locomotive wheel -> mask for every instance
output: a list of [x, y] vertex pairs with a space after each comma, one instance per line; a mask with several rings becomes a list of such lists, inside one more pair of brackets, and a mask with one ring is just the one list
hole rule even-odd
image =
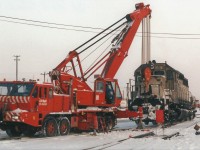
[[22, 132], [19, 128], [18, 126], [13, 126], [15, 127], [12, 127], [8, 129], [6, 129], [6, 132], [8, 136], [13, 137], [19, 137], [22, 133]]
[[44, 134], [49, 137], [56, 136], [58, 132], [58, 127], [56, 119], [52, 117], [47, 117], [44, 122], [43, 127]]
[[152, 122], [153, 125], [157, 125], [157, 123], [154, 119]]
[[64, 117], [63, 119], [62, 117], [59, 123], [59, 127], [60, 135], [65, 135], [69, 134], [70, 130], [70, 123], [67, 117]]
[[147, 125], [149, 124], [149, 121], [144, 121], [144, 124]]
[[194, 119], [196, 115], [195, 116], [195, 112], [194, 114], [193, 112], [192, 119]]
[[192, 119], [191, 114], [189, 114], [189, 119], [191, 122]]
[[140, 124], [139, 123], [139, 119], [136, 119], [135, 122], [136, 125]]

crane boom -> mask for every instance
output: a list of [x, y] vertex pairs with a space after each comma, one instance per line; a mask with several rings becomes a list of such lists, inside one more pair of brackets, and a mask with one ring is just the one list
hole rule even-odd
[[[134, 6], [136, 6], [136, 10], [122, 18], [115, 23], [104, 30], [95, 36], [78, 47], [74, 50], [70, 51], [67, 57], [55, 68], [53, 70], [50, 74], [52, 81], [54, 81], [55, 85], [59, 87], [64, 94], [66, 90], [65, 87], [66, 81], [73, 80], [73, 82], [78, 84], [73, 84], [74, 88], [92, 91], [88, 84], [86, 82], [88, 78], [92, 75], [99, 69], [103, 67], [101, 74], [101, 78], [113, 79], [123, 61], [128, 54], [128, 51], [137, 31], [140, 24], [142, 20], [146, 17], [151, 14], [151, 10], [148, 5], [144, 5], [143, 3], [139, 3]], [[110, 51], [103, 56], [98, 62], [94, 64], [91, 68], [84, 72], [79, 55], [113, 32], [119, 30], [122, 26], [126, 26], [122, 30], [112, 41], [113, 46]], [[78, 53], [77, 49], [78, 50], [96, 38], [103, 33], [104, 35]], [[115, 26], [125, 18], [127, 20], [116, 27], [117, 26]], [[73, 75], [69, 74], [72, 69]], [[114, 29], [110, 30], [114, 25]], [[110, 31], [105, 33], [109, 29]], [[70, 67], [71, 69], [67, 69]]]
[[105, 78], [114, 78], [114, 77], [125, 58], [128, 54], [128, 51], [133, 40], [140, 24], [143, 18], [144, 18], [151, 14], [151, 11], [148, 4], [145, 7], [143, 3], [140, 3], [136, 5], [136, 10], [132, 13], [127, 15], [126, 18], [128, 22], [127, 23], [126, 27], [122, 30], [121, 34], [117, 37], [116, 42], [112, 49], [112, 51], [110, 55], [112, 55], [110, 59], [106, 63], [102, 73], [102, 76]]

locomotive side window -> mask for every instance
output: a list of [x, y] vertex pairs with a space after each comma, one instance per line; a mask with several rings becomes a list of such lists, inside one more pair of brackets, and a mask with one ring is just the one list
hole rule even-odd
[[184, 79], [183, 82], [184, 85], [188, 87], [188, 80], [186, 79]]
[[155, 72], [154, 70], [154, 75], [165, 75], [165, 72], [162, 70], [156, 70]]
[[140, 75], [138, 75], [137, 77], [136, 75], [136, 80], [137, 82], [141, 82], [142, 80], [142, 79]]
[[171, 70], [167, 70], [166, 74], [167, 78], [167, 80], [173, 80], [173, 72]]

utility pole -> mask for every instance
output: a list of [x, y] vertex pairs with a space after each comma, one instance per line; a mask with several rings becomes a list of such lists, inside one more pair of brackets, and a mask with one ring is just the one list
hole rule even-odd
[[129, 99], [129, 83], [125, 83], [127, 84], [127, 103]]
[[14, 59], [16, 62], [16, 81], [18, 81], [18, 62], [20, 59], [19, 60], [20, 55], [13, 55], [15, 56], [12, 56], [16, 58]]
[[45, 78], [47, 74], [50, 74], [45, 72], [40, 74], [44, 76], [44, 81], [45, 83]]

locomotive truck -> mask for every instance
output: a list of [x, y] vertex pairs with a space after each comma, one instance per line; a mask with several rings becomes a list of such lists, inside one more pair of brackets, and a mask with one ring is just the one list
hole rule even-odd
[[[112, 129], [116, 124], [117, 118], [126, 117], [139, 117], [142, 112], [135, 111], [131, 111], [126, 108], [122, 110], [120, 109], [120, 103], [122, 99], [122, 95], [117, 81], [114, 77], [123, 61], [128, 54], [128, 51], [140, 24], [143, 19], [150, 16], [151, 10], [148, 5], [144, 5], [143, 3], [135, 4], [136, 10], [127, 15], [95, 36], [75, 49], [69, 52], [68, 56], [56, 67], [50, 72], [51, 83], [40, 83], [33, 81], [0, 81], [0, 128], [6, 131], [9, 136], [19, 136], [22, 134], [29, 136], [34, 135], [37, 131], [42, 131], [45, 136], [67, 135], [71, 129], [83, 131], [88, 130], [95, 130], [104, 131]], [[99, 60], [89, 69], [85, 71], [82, 66], [80, 55], [81, 54], [106, 37], [112, 33], [115, 37], [112, 41], [112, 46], [109, 52], [101, 56]], [[93, 90], [86, 80], [98, 70], [101, 70], [101, 74], [95, 75], [94, 88]], [[97, 36], [99, 39], [89, 45]], [[113, 33], [120, 30], [119, 34]], [[116, 27], [115, 26], [120, 23], [122, 23]], [[110, 28], [115, 27], [114, 30]]]
[[160, 109], [164, 111], [164, 121], [167, 122], [181, 121], [189, 119], [193, 119], [195, 116], [195, 112], [196, 112], [194, 104], [195, 104], [195, 97], [190, 93], [189, 88], [188, 80], [183, 74], [166, 63], [158, 63], [154, 60], [144, 64], [143, 64], [136, 69], [134, 74], [135, 78], [135, 94], [130, 102], [130, 107], [137, 106], [142, 106], [144, 111], [143, 110], [144, 115], [143, 122], [147, 125], [149, 122], [156, 123], [156, 110]]

